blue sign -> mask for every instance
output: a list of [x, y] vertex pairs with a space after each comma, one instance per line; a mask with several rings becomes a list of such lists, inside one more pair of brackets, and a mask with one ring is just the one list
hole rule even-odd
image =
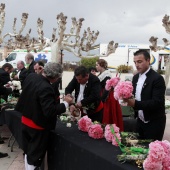
[[35, 58], [35, 61], [37, 61], [41, 60], [45, 63], [47, 63], [47, 56], [44, 54], [39, 54], [38, 53], [37, 58]]

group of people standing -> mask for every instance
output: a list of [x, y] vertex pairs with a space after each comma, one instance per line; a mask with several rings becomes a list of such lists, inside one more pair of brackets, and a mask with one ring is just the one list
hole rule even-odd
[[[15, 109], [17, 111], [22, 113], [22, 130], [23, 148], [25, 155], [25, 166], [26, 170], [30, 170], [39, 169], [48, 147], [49, 141], [50, 130], [54, 129], [56, 124], [57, 116], [65, 112], [68, 107], [72, 114], [78, 108], [81, 112], [82, 116], [86, 115], [94, 121], [97, 121], [104, 124], [111, 124], [115, 123], [120, 129], [120, 131], [123, 131], [123, 121], [121, 108], [118, 101], [113, 98], [113, 89], [109, 91], [105, 90], [106, 81], [112, 77], [111, 73], [107, 69], [107, 62], [100, 58], [96, 63], [96, 69], [99, 74], [92, 74], [85, 66], [78, 66], [74, 71], [74, 76], [65, 89], [65, 96], [62, 103], [57, 101], [59, 94], [58, 87], [58, 83], [61, 79], [63, 70], [60, 64], [50, 62], [44, 65], [40, 63], [35, 63], [30, 56], [26, 56], [26, 61], [29, 65], [29, 71], [34, 70], [33, 73], [28, 74], [24, 80], [22, 86], [22, 91]], [[138, 73], [133, 77], [134, 95], [134, 99], [123, 99], [129, 104], [127, 105], [134, 108], [137, 121], [137, 131], [139, 134], [140, 138], [145, 139], [162, 140], [166, 122], [165, 107], [165, 83], [163, 77], [150, 68], [150, 56], [148, 52], [144, 50], [139, 50], [134, 55], [134, 61]]]

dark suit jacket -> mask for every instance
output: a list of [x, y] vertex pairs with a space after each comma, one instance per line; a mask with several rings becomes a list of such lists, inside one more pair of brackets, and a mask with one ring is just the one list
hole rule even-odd
[[66, 110], [64, 103], [60, 104], [56, 104], [54, 91], [53, 88], [50, 83], [44, 76], [36, 74], [37, 73], [31, 73], [31, 74], [27, 76], [23, 84], [23, 89], [18, 102], [15, 109], [21, 113], [26, 117], [30, 119], [37, 125], [46, 129], [50, 130], [55, 128], [56, 120], [58, 115], [65, 112]]
[[2, 85], [7, 84], [10, 80], [11, 82], [10, 77], [10, 76], [8, 72], [7, 72], [2, 68], [0, 68], [0, 84]]
[[[90, 106], [94, 105], [94, 108], [87, 110], [87, 114], [93, 113], [94, 111], [99, 105], [101, 101], [100, 94], [101, 88], [100, 81], [97, 76], [94, 75], [90, 73], [89, 76], [89, 78], [84, 90], [84, 99], [82, 100], [81, 101], [82, 106], [85, 107], [90, 108]], [[80, 85], [74, 76], [70, 83], [68, 85], [65, 90], [65, 94], [72, 94], [73, 91], [75, 91], [75, 102], [77, 102], [77, 98], [79, 93], [80, 87]]]
[[[146, 73], [147, 78], [146, 79], [143, 86], [141, 93], [141, 101], [135, 101], [135, 108], [134, 106], [135, 112], [136, 117], [138, 113], [137, 111], [139, 110], [143, 110], [144, 116], [144, 117], [146, 121], [156, 119], [165, 115], [165, 90], [166, 90], [164, 78], [159, 74], [153, 70], [151, 68], [148, 73]], [[134, 88], [133, 93], [135, 97], [136, 88], [139, 76], [139, 74], [136, 74], [133, 78], [132, 82]]]
[[31, 73], [35, 73], [34, 66], [36, 63], [35, 61], [32, 61], [29, 66], [27, 70], [27, 75], [29, 75]]
[[61, 82], [61, 78], [60, 77], [57, 81], [52, 84], [52, 86], [54, 90], [56, 100], [56, 104], [57, 102], [59, 105], [60, 101], [60, 97], [59, 86]]
[[8, 95], [12, 93], [12, 89], [10, 88], [5, 88], [4, 86], [0, 86], [0, 95]]
[[23, 70], [22, 68], [21, 71], [19, 75], [19, 81], [21, 82], [21, 86], [22, 85], [27, 75], [27, 70], [24, 66]]

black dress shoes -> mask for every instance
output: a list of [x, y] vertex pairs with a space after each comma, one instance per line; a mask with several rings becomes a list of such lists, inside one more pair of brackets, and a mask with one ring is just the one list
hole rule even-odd
[[3, 158], [9, 156], [7, 155], [9, 154], [5, 153], [0, 152], [0, 158]]

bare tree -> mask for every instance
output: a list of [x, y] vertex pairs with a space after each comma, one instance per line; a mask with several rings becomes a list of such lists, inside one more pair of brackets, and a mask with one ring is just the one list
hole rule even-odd
[[3, 41], [2, 34], [3, 27], [4, 29], [5, 17], [5, 4], [1, 3], [0, 6], [0, 45]]
[[[13, 29], [13, 33], [7, 33], [0, 39], [0, 43], [2, 43], [4, 39], [8, 36], [10, 36], [10, 38], [7, 43], [8, 47], [13, 48], [27, 49], [28, 51], [35, 50], [42, 50], [47, 47], [51, 47], [51, 52], [52, 54], [51, 61], [56, 62], [61, 62], [61, 50], [65, 50], [70, 52], [74, 54], [76, 56], [81, 58], [83, 52], [87, 52], [94, 49], [99, 48], [99, 44], [95, 45], [95, 43], [98, 37], [99, 33], [99, 31], [92, 31], [90, 27], [89, 27], [85, 30], [84, 31], [82, 35], [81, 34], [82, 25], [84, 20], [84, 18], [79, 18], [78, 21], [75, 17], [71, 18], [72, 20], [72, 25], [69, 32], [67, 34], [66, 32], [67, 16], [66, 16], [62, 13], [61, 13], [56, 16], [57, 22], [57, 28], [53, 28], [52, 36], [51, 39], [45, 37], [44, 34], [43, 27], [43, 23], [44, 23], [42, 19], [38, 18], [37, 23], [37, 28], [38, 38], [30, 38], [31, 28], [26, 35], [27, 36], [23, 36], [22, 33], [26, 25], [28, 17], [28, 13], [23, 13], [22, 15], [21, 24], [22, 24], [20, 29], [17, 33], [16, 28], [16, 18], [14, 18]], [[6, 15], [4, 15], [5, 4], [1, 4], [0, 11], [0, 36], [2, 32], [2, 29], [4, 26], [5, 17], [1, 17]], [[114, 53], [118, 45], [118, 43], [114, 43], [114, 41], [111, 41], [108, 45], [108, 50], [107, 55]]]
[[115, 43], [114, 45], [114, 41], [110, 41], [108, 45], [107, 46], [107, 51], [106, 56], [108, 56], [113, 53], [115, 53], [117, 46], [118, 48], [118, 43]]
[[[152, 44], [152, 46], [150, 46], [151, 50], [155, 51], [155, 52], [157, 51], [166, 49], [170, 44], [169, 40], [168, 40], [165, 38], [162, 39], [164, 43], [164, 46], [163, 47], [159, 46], [157, 46], [157, 39], [159, 38], [152, 36], [149, 40]], [[170, 33], [170, 20], [168, 15], [167, 14], [163, 17], [162, 22], [163, 24], [162, 25], [165, 29], [165, 30], [169, 35]], [[166, 64], [165, 75], [165, 82], [167, 88], [169, 80], [170, 66], [170, 54], [168, 60], [166, 60]]]

